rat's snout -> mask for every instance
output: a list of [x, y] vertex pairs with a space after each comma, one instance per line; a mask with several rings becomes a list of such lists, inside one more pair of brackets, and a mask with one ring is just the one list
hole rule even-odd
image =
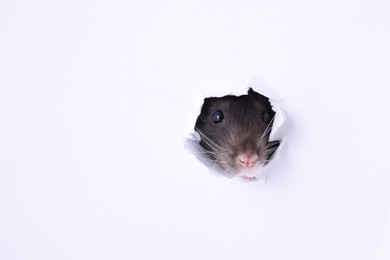
[[249, 167], [247, 168], [253, 167], [256, 163], [258, 159], [258, 155], [254, 153], [242, 153], [238, 155], [237, 158], [238, 165], [242, 167]]

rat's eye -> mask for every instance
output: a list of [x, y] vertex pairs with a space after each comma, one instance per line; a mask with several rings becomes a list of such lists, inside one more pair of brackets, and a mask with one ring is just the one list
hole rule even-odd
[[214, 112], [212, 116], [212, 121], [215, 123], [219, 123], [223, 121], [224, 117], [223, 113], [221, 113], [223, 112], [219, 110], [215, 112]]
[[269, 123], [271, 121], [271, 117], [269, 113], [265, 111], [263, 111], [261, 115], [262, 121], [265, 123]]

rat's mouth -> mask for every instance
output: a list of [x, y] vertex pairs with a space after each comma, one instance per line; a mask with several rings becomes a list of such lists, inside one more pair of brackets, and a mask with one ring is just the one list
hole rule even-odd
[[262, 165], [261, 164], [259, 161], [256, 161], [256, 162], [253, 166], [249, 167], [242, 167], [237, 169], [237, 175], [241, 177], [248, 177], [250, 178], [258, 176], [261, 172]]

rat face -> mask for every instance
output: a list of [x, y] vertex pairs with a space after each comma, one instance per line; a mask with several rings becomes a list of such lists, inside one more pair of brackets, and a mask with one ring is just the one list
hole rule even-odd
[[254, 175], [260, 168], [269, 162], [280, 143], [277, 141], [270, 142], [269, 138], [275, 113], [266, 97], [254, 91], [250, 88], [247, 95], [237, 96], [230, 95], [218, 98], [206, 98], [196, 122], [195, 129], [199, 134], [201, 139], [200, 144], [214, 161], [223, 168], [228, 175]]

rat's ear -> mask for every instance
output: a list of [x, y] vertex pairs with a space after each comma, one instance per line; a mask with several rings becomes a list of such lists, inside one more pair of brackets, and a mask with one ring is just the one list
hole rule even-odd
[[206, 97], [208, 98], [204, 98], [204, 101], [201, 107], [201, 113], [206, 113], [206, 112], [209, 108], [211, 105], [212, 99], [214, 98], [210, 97]]
[[204, 106], [204, 105], [209, 103], [210, 102], [210, 98], [208, 97], [203, 99], [203, 103], [202, 106]]
[[252, 87], [249, 87], [248, 91], [248, 95], [251, 96], [257, 96], [266, 97], [264, 96], [259, 93], [255, 91], [254, 91]]
[[248, 95], [251, 96], [257, 97], [267, 101], [269, 100], [269, 98], [253, 90], [251, 86], [248, 90]]
[[204, 98], [204, 104], [206, 104], [207, 102], [207, 104], [219, 99], [220, 98], [214, 97], [206, 97], [208, 98]]

